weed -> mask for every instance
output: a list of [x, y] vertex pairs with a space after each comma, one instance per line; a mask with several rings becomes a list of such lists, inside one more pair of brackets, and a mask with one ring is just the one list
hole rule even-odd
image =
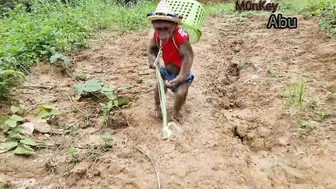
[[43, 105], [39, 105], [38, 108], [39, 112], [38, 114], [38, 118], [46, 118], [50, 119], [51, 117], [51, 119], [55, 117], [56, 116], [60, 115], [60, 112], [59, 111], [55, 109], [51, 106], [47, 104]]
[[116, 144], [116, 143], [112, 137], [110, 133], [106, 133], [100, 137], [102, 138], [100, 139], [104, 140], [105, 144], [104, 149], [103, 147], [103, 151], [107, 151], [109, 147], [110, 148], [111, 148], [117, 145]]
[[336, 35], [336, 0], [287, 0], [280, 3], [279, 8], [280, 11], [287, 11], [295, 13], [299, 13], [303, 14], [306, 18], [315, 17], [315, 16], [319, 18], [320, 20], [320, 28], [324, 30], [326, 33], [328, 37], [332, 37]]
[[307, 108], [313, 111], [315, 111], [318, 103], [317, 104], [317, 100], [314, 99], [314, 100], [309, 101], [307, 104]]
[[69, 162], [71, 163], [75, 163], [79, 162], [79, 161], [76, 148], [72, 147], [67, 150], [69, 151], [67, 151], [70, 157], [68, 158], [70, 158]]
[[325, 100], [330, 101], [336, 101], [336, 93], [332, 92], [328, 92], [327, 95], [327, 99]]
[[330, 114], [329, 114], [325, 112], [315, 112], [319, 117], [320, 120], [323, 120], [327, 118]]
[[302, 129], [306, 129], [311, 130], [318, 125], [318, 122], [314, 121], [302, 121], [301, 123], [301, 127]]
[[10, 189], [11, 187], [11, 186], [10, 182], [2, 178], [0, 178], [0, 189]]
[[49, 173], [55, 173], [57, 169], [55, 163], [50, 160], [49, 159], [46, 163], [45, 161], [44, 168]]
[[87, 78], [86, 77], [82, 72], [76, 71], [74, 74], [75, 80], [78, 81], [83, 81]]
[[121, 107], [128, 104], [129, 100], [125, 97], [116, 95], [116, 92], [126, 89], [130, 88], [129, 84], [122, 87], [115, 89], [111, 89], [108, 85], [104, 85], [101, 80], [97, 79], [98, 80], [89, 80], [84, 83], [81, 83], [74, 85], [75, 92], [76, 92], [75, 100], [79, 100], [82, 96], [93, 95], [103, 94], [108, 100], [108, 102], [106, 103], [100, 103], [102, 115], [104, 122], [107, 123], [112, 120], [113, 120], [114, 110], [119, 107]]
[[285, 109], [288, 109], [294, 106], [296, 108], [301, 108], [302, 106], [304, 96], [305, 88], [304, 83], [302, 82], [299, 83], [301, 84], [294, 83], [288, 84], [287, 97], [285, 103]]
[[208, 16], [220, 16], [224, 14], [225, 13], [231, 12], [235, 12], [236, 11], [235, 7], [235, 3], [217, 3], [215, 4], [210, 4], [205, 6], [205, 15]]
[[36, 147], [38, 144], [35, 140], [29, 137], [25, 137], [25, 133], [24, 129], [21, 125], [23, 124], [24, 120], [24, 118], [16, 114], [17, 113], [21, 110], [23, 110], [24, 106], [20, 105], [21, 106], [11, 106], [11, 111], [12, 115], [10, 116], [1, 123], [3, 132], [7, 135], [5, 136], [7, 136], [3, 143], [0, 146], [0, 153], [4, 153], [13, 149], [15, 149], [13, 154], [22, 155], [31, 155], [35, 154], [35, 150], [31, 147]]
[[[0, 70], [10, 70], [26, 72], [33, 65], [38, 61], [47, 62], [53, 64], [61, 60], [66, 68], [70, 67], [71, 60], [66, 57], [67, 53], [75, 49], [81, 49], [89, 47], [87, 40], [93, 32], [103, 29], [111, 29], [122, 33], [128, 31], [148, 27], [150, 23], [146, 19], [145, 15], [155, 9], [155, 5], [151, 2], [147, 1], [142, 1], [133, 6], [117, 6], [113, 0], [89, 0], [91, 1], [77, 0], [69, 1], [69, 4], [65, 4], [60, 1], [40, 0], [30, 0], [30, 7], [28, 12], [23, 0], [14, 1], [10, 0], [6, 4], [1, 4], [0, 13]], [[6, 77], [0, 74], [0, 97], [9, 98], [9, 90], [10, 86]]]
[[77, 131], [78, 127], [76, 124], [77, 123], [71, 123], [68, 125], [68, 129], [70, 132], [74, 132]]
[[25, 76], [23, 72], [12, 70], [2, 70], [1, 65], [0, 63], [0, 98], [8, 98], [12, 95], [9, 89], [10, 87], [15, 85], [19, 81], [21, 81], [21, 79], [25, 79]]

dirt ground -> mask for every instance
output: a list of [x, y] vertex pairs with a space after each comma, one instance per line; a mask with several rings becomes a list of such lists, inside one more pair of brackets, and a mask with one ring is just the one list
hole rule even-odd
[[[47, 134], [34, 133], [34, 137], [46, 146], [38, 150], [36, 155], [25, 157], [16, 156], [10, 153], [0, 154], [0, 177], [12, 182], [13, 188], [42, 188], [47, 189], [68, 188], [158, 189], [156, 174], [150, 159], [138, 150], [148, 151], [159, 173], [161, 188], [168, 189], [233, 189], [290, 188], [297, 189], [336, 188], [336, 155], [336, 136], [335, 132], [336, 120], [336, 97], [326, 93], [336, 91], [336, 41], [326, 39], [318, 26], [318, 21], [313, 19], [308, 20], [298, 17], [298, 29], [266, 29], [268, 15], [253, 16], [246, 14], [238, 16], [232, 14], [206, 20], [201, 41], [193, 46], [196, 55], [192, 70], [195, 75], [183, 112], [186, 119], [183, 124], [178, 125], [181, 130], [176, 140], [162, 141], [161, 136], [162, 122], [151, 117], [153, 102], [153, 88], [155, 84], [155, 72], [147, 68], [146, 45], [148, 31], [130, 33], [119, 37], [111, 37], [111, 34], [102, 33], [92, 40], [92, 47], [88, 50], [72, 54], [74, 69], [83, 73], [90, 79], [98, 78], [110, 86], [116, 88], [128, 83], [133, 87], [123, 93], [131, 100], [130, 107], [117, 112], [113, 123], [105, 127], [97, 117], [100, 101], [92, 97], [71, 103], [69, 98], [74, 92], [72, 86], [77, 82], [63, 72], [61, 68], [41, 64], [34, 68], [26, 83], [18, 89], [16, 99], [31, 109], [39, 103], [50, 103], [62, 113], [58, 121], [50, 125], [51, 129]], [[305, 90], [302, 109], [284, 108], [288, 91], [287, 83], [304, 82]], [[106, 132], [110, 132], [117, 143], [116, 147], [106, 152], [93, 153], [91, 147], [102, 145], [104, 141], [99, 137]], [[70, 162], [70, 155], [67, 151], [71, 146], [76, 148], [79, 162], [75, 165]], [[301, 122], [315, 120], [318, 124], [313, 127], [302, 128]], [[172, 107], [173, 94], [170, 90], [167, 94], [170, 115]], [[76, 123], [79, 129], [69, 133], [68, 124]], [[82, 112], [88, 112], [91, 116], [86, 120]], [[34, 108], [26, 119], [32, 118], [35, 112]], [[320, 112], [324, 112], [326, 116], [322, 117]]]

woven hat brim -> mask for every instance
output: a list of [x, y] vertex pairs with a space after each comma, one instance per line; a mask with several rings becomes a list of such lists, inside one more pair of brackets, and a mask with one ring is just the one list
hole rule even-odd
[[158, 20], [162, 20], [171, 21], [177, 23], [179, 23], [183, 20], [180, 18], [175, 18], [167, 16], [159, 15], [152, 15], [154, 16], [149, 16], [148, 19], [150, 21]]

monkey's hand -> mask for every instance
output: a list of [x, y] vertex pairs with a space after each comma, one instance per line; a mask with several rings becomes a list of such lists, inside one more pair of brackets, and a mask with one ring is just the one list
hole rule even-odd
[[165, 80], [167, 81], [165, 83], [168, 88], [176, 87], [177, 86], [181, 83], [183, 82], [183, 78], [181, 76], [177, 76], [176, 78], [170, 81]]

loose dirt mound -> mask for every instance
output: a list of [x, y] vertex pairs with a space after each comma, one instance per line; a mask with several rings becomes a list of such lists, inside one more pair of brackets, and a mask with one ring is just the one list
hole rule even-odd
[[[19, 91], [18, 99], [27, 106], [34, 106], [40, 103], [50, 102], [63, 113], [61, 117], [52, 127], [53, 134], [35, 134], [37, 138], [52, 147], [40, 149], [37, 155], [26, 158], [14, 156], [8, 153], [0, 155], [0, 176], [13, 182], [14, 189], [24, 185], [31, 188], [141, 188], [152, 189], [157, 188], [156, 176], [152, 165], [148, 158], [135, 147], [148, 151], [160, 173], [162, 188], [176, 189], [199, 188], [335, 188], [335, 135], [334, 131], [336, 110], [335, 101], [327, 92], [335, 92], [336, 56], [335, 52], [336, 42], [325, 40], [317, 21], [298, 19], [299, 28], [292, 30], [276, 30], [266, 29], [267, 16], [239, 16], [230, 15], [212, 19], [207, 20], [201, 42], [194, 45], [196, 57], [192, 70], [195, 74], [195, 79], [189, 91], [189, 95], [183, 110], [186, 120], [180, 127], [182, 131], [174, 141], [161, 141], [161, 121], [153, 119], [150, 115], [153, 102], [153, 90], [155, 83], [155, 73], [147, 68], [146, 46], [148, 31], [134, 33], [96, 43], [90, 50], [73, 55], [76, 70], [80, 71], [90, 78], [99, 78], [113, 88], [128, 83], [133, 87], [125, 93], [132, 103], [130, 107], [116, 114], [116, 121], [107, 127], [96, 119], [98, 103], [94, 98], [72, 103], [68, 99], [73, 93], [72, 86], [77, 82], [58, 69], [40, 65], [30, 77], [28, 82]], [[301, 109], [283, 109], [288, 89], [287, 82], [304, 82], [306, 89]], [[94, 147], [103, 143], [99, 136], [109, 131], [117, 142], [117, 147], [110, 151], [94, 153]], [[70, 156], [67, 150], [70, 146], [77, 149], [79, 163], [75, 166], [68, 161]], [[302, 121], [317, 120], [318, 125], [312, 129], [300, 128]], [[76, 132], [65, 133], [70, 123], [76, 123], [80, 126]], [[173, 94], [168, 92], [169, 112], [172, 107]], [[85, 118], [78, 109], [93, 115]], [[320, 119], [321, 111], [329, 115]], [[40, 86], [52, 86], [49, 90]]]

